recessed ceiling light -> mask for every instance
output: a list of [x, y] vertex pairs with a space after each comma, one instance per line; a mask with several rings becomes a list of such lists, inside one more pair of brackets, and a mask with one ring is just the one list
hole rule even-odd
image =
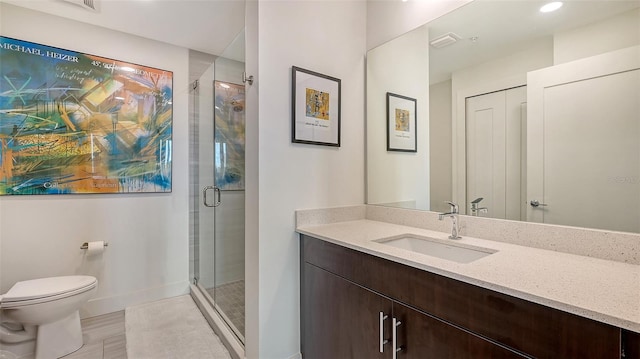
[[555, 11], [562, 7], [563, 3], [561, 2], [551, 2], [546, 4], [540, 8], [540, 12], [546, 13]]

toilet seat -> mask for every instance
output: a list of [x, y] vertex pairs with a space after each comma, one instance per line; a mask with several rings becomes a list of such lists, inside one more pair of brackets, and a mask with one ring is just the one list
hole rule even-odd
[[54, 277], [37, 279], [18, 282], [3, 296], [0, 302], [0, 307], [5, 308], [37, 304], [64, 298], [79, 294], [92, 289], [97, 286], [97, 281], [95, 277], [87, 276], [65, 276], [61, 277]]

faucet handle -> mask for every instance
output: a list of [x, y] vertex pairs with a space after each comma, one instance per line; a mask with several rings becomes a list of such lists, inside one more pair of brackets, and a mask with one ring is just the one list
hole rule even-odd
[[480, 197], [470, 202], [470, 208], [472, 212], [477, 210], [479, 209], [478, 205], [483, 199], [483, 197]]
[[445, 203], [449, 204], [451, 207], [451, 213], [455, 214], [459, 213], [458, 209], [458, 205], [450, 201], [445, 201]]

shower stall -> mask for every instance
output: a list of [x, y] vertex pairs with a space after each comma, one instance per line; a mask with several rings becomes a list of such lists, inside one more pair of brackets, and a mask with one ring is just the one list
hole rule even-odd
[[245, 325], [245, 305], [244, 272], [245, 264], [244, 235], [245, 201], [244, 180], [245, 158], [244, 154], [245, 142], [245, 86], [243, 82], [244, 66], [244, 33], [243, 31], [221, 56], [215, 56], [190, 50], [191, 101], [190, 112], [190, 261], [193, 290], [206, 303], [198, 303], [201, 309], [210, 311], [233, 335], [236, 341], [244, 345]]

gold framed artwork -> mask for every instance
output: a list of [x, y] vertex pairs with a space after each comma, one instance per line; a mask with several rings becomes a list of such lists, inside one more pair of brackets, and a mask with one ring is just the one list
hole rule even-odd
[[292, 71], [292, 143], [300, 143], [340, 147], [341, 99], [341, 80], [330, 76], [293, 66]]

